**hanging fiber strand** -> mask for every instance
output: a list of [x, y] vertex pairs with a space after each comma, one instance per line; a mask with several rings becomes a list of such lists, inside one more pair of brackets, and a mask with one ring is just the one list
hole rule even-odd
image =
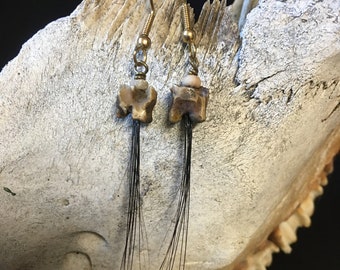
[[133, 270], [134, 257], [138, 256], [139, 265], [145, 265], [147, 258], [141, 256], [143, 246], [147, 241], [144, 234], [142, 212], [141, 213], [142, 203], [140, 193], [140, 121], [136, 120], [133, 120], [133, 125], [131, 146], [129, 170], [129, 193], [128, 212], [127, 223], [126, 225], [127, 229], [125, 241], [125, 246], [120, 269], [123, 270]]
[[179, 193], [179, 200], [175, 217], [175, 225], [171, 240], [164, 259], [161, 265], [160, 270], [173, 270], [176, 264], [180, 270], [185, 268], [186, 255], [188, 235], [189, 218], [190, 196], [190, 182], [191, 160], [192, 138], [192, 123], [188, 115], [184, 115], [182, 120], [185, 134], [184, 139], [184, 155], [183, 164], [182, 179], [180, 188]]

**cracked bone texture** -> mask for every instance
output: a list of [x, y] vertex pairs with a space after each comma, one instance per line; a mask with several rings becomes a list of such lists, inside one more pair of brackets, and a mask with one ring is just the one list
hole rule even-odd
[[178, 86], [176, 85], [171, 88], [173, 99], [171, 107], [169, 114], [169, 121], [172, 123], [177, 123], [182, 119], [183, 115], [188, 114], [191, 121], [196, 122], [202, 122], [206, 120], [206, 109], [208, 101], [208, 89], [203, 87], [196, 88], [183, 86]]
[[[248, 15], [240, 35], [233, 19], [235, 10], [221, 2], [206, 3], [198, 22], [194, 26], [197, 36], [197, 56], [200, 61], [200, 79], [210, 90], [206, 121], [196, 127], [193, 134], [191, 207], [187, 256], [187, 269], [233, 269], [258, 247], [288, 217], [313, 189], [312, 181], [339, 150], [340, 42], [339, 1], [262, 0]], [[0, 184], [14, 192], [16, 197], [2, 190], [1, 203], [0, 269], [61, 269], [71, 264], [94, 269], [118, 269], [123, 250], [127, 209], [127, 169], [132, 122], [128, 118], [118, 120], [115, 115], [118, 86], [124, 84], [133, 70], [132, 51], [145, 16], [144, 1], [85, 0], [71, 15], [51, 23], [24, 44], [18, 56], [3, 69], [0, 76]], [[180, 81], [185, 65], [185, 49], [179, 45], [182, 31], [179, 3], [167, 0], [154, 2], [157, 12], [150, 36], [153, 42], [148, 54], [149, 71], [147, 80], [159, 91], [153, 122], [141, 129], [142, 164], [141, 171], [144, 223], [148, 235], [150, 270], [158, 269], [169, 240], [180, 181], [182, 143], [180, 125], [168, 125], [169, 88]]]
[[117, 99], [117, 117], [122, 118], [126, 117], [130, 112], [132, 115], [132, 119], [140, 121], [146, 123], [150, 123], [152, 120], [152, 112], [157, 100], [157, 93], [153, 87], [149, 85], [147, 81], [143, 80], [134, 80], [133, 84], [132, 86], [124, 85], [120, 86], [119, 93]]

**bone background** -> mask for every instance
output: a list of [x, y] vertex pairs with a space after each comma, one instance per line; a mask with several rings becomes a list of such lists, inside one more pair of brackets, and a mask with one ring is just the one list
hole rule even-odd
[[[272, 266], [267, 269], [272, 270], [288, 269], [292, 270], [297, 269], [301, 270], [305, 269], [314, 270], [319, 269], [338, 270], [340, 266], [340, 248], [338, 244], [340, 241], [340, 224], [339, 220], [340, 206], [340, 155], [335, 161], [333, 174], [330, 176], [328, 185], [325, 189], [325, 193], [316, 202], [316, 209], [312, 219], [312, 224], [311, 228], [299, 230], [297, 243], [293, 245], [293, 251], [291, 255], [286, 255], [282, 253], [274, 255]], [[44, 27], [50, 22], [58, 18], [69, 15], [81, 1], [77, 0], [24, 0], [20, 4], [15, 1], [6, 1], [6, 6], [2, 5], [0, 12], [0, 70], [9, 61], [17, 55], [23, 43], [25, 42], [39, 30]], [[201, 7], [205, 1], [192, 0], [188, 1], [195, 10], [196, 15], [198, 15]], [[1, 193], [4, 187], [0, 187]]]

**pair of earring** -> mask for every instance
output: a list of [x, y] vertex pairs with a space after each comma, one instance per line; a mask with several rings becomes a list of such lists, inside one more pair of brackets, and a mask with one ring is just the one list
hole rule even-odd
[[[192, 130], [194, 124], [205, 121], [206, 117], [206, 110], [209, 94], [207, 88], [202, 87], [200, 78], [198, 76], [198, 60], [196, 54], [195, 33], [190, 22], [189, 7], [187, 3], [181, 5], [184, 28], [182, 35], [182, 41], [187, 44], [189, 71], [185, 75], [179, 85], [175, 85], [171, 89], [173, 99], [169, 115], [169, 122], [174, 123], [182, 121], [184, 125], [184, 143], [183, 166], [182, 176], [179, 199], [175, 218], [175, 225], [170, 243], [160, 269], [172, 269], [175, 263], [177, 254], [177, 246], [181, 243], [179, 258], [178, 260], [180, 269], [185, 269], [185, 262], [188, 230], [189, 212], [190, 188], [191, 155], [192, 141]], [[117, 100], [117, 117], [122, 118], [131, 113], [133, 125], [130, 157], [129, 180], [129, 198], [127, 222], [127, 229], [125, 241], [125, 246], [121, 266], [121, 270], [133, 269], [134, 251], [136, 242], [141, 245], [142, 236], [141, 219], [140, 171], [140, 123], [150, 123], [152, 120], [152, 112], [156, 103], [157, 93], [153, 87], [146, 81], [146, 75], [149, 69], [146, 62], [147, 58], [147, 52], [151, 45], [151, 41], [149, 37], [150, 30], [155, 17], [155, 12], [152, 0], [148, 0], [151, 9], [142, 32], [138, 38], [133, 57], [135, 72], [134, 80], [132, 85], [121, 85]]]

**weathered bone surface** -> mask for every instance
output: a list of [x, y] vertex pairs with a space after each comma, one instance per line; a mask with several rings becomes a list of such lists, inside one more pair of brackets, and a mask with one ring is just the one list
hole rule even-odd
[[156, 103], [157, 93], [153, 87], [149, 85], [147, 81], [143, 80], [135, 80], [131, 86], [125, 84], [120, 86], [119, 93], [117, 99], [117, 117], [123, 118], [127, 116], [131, 112], [132, 119], [138, 120], [142, 122], [149, 123], [152, 121], [152, 111]]
[[192, 75], [187, 75], [182, 81], [180, 85], [176, 85], [170, 88], [172, 95], [173, 99], [171, 107], [169, 113], [169, 121], [172, 123], [177, 123], [182, 119], [183, 115], [188, 114], [190, 119], [195, 123], [202, 122], [206, 120], [206, 109], [208, 101], [209, 94], [209, 90], [206, 88], [201, 86], [201, 82], [198, 76]]
[[[225, 3], [206, 4], [195, 29], [198, 34], [198, 57], [201, 62], [199, 76], [210, 91], [207, 120], [195, 127], [193, 143], [191, 209], [187, 269], [263, 269], [271, 262], [271, 254], [280, 248], [289, 253], [297, 226], [309, 225], [313, 199], [320, 191], [325, 167], [340, 148], [340, 112], [339, 107], [340, 85], [340, 32], [339, 17], [340, 3], [336, 1], [266, 0], [259, 3], [248, 16], [240, 38], [234, 18], [237, 8], [225, 7]], [[145, 16], [143, 1], [85, 0], [70, 16], [51, 23], [26, 43], [18, 56], [2, 70], [0, 78], [0, 182], [2, 186], [0, 216], [0, 257], [0, 269], [118, 269], [123, 250], [127, 204], [127, 169], [132, 120], [115, 118], [116, 100], [120, 84], [129, 83], [133, 69], [131, 54]], [[180, 180], [181, 158], [180, 124], [169, 125], [170, 87], [179, 83], [185, 72], [185, 51], [180, 42], [181, 29], [179, 3], [166, 0], [155, 2], [157, 15], [150, 35], [153, 43], [148, 55], [150, 70], [146, 80], [159, 92], [153, 122], [141, 128], [141, 180], [143, 185], [144, 219], [149, 248], [150, 265], [147, 269], [158, 269], [169, 240]]]

